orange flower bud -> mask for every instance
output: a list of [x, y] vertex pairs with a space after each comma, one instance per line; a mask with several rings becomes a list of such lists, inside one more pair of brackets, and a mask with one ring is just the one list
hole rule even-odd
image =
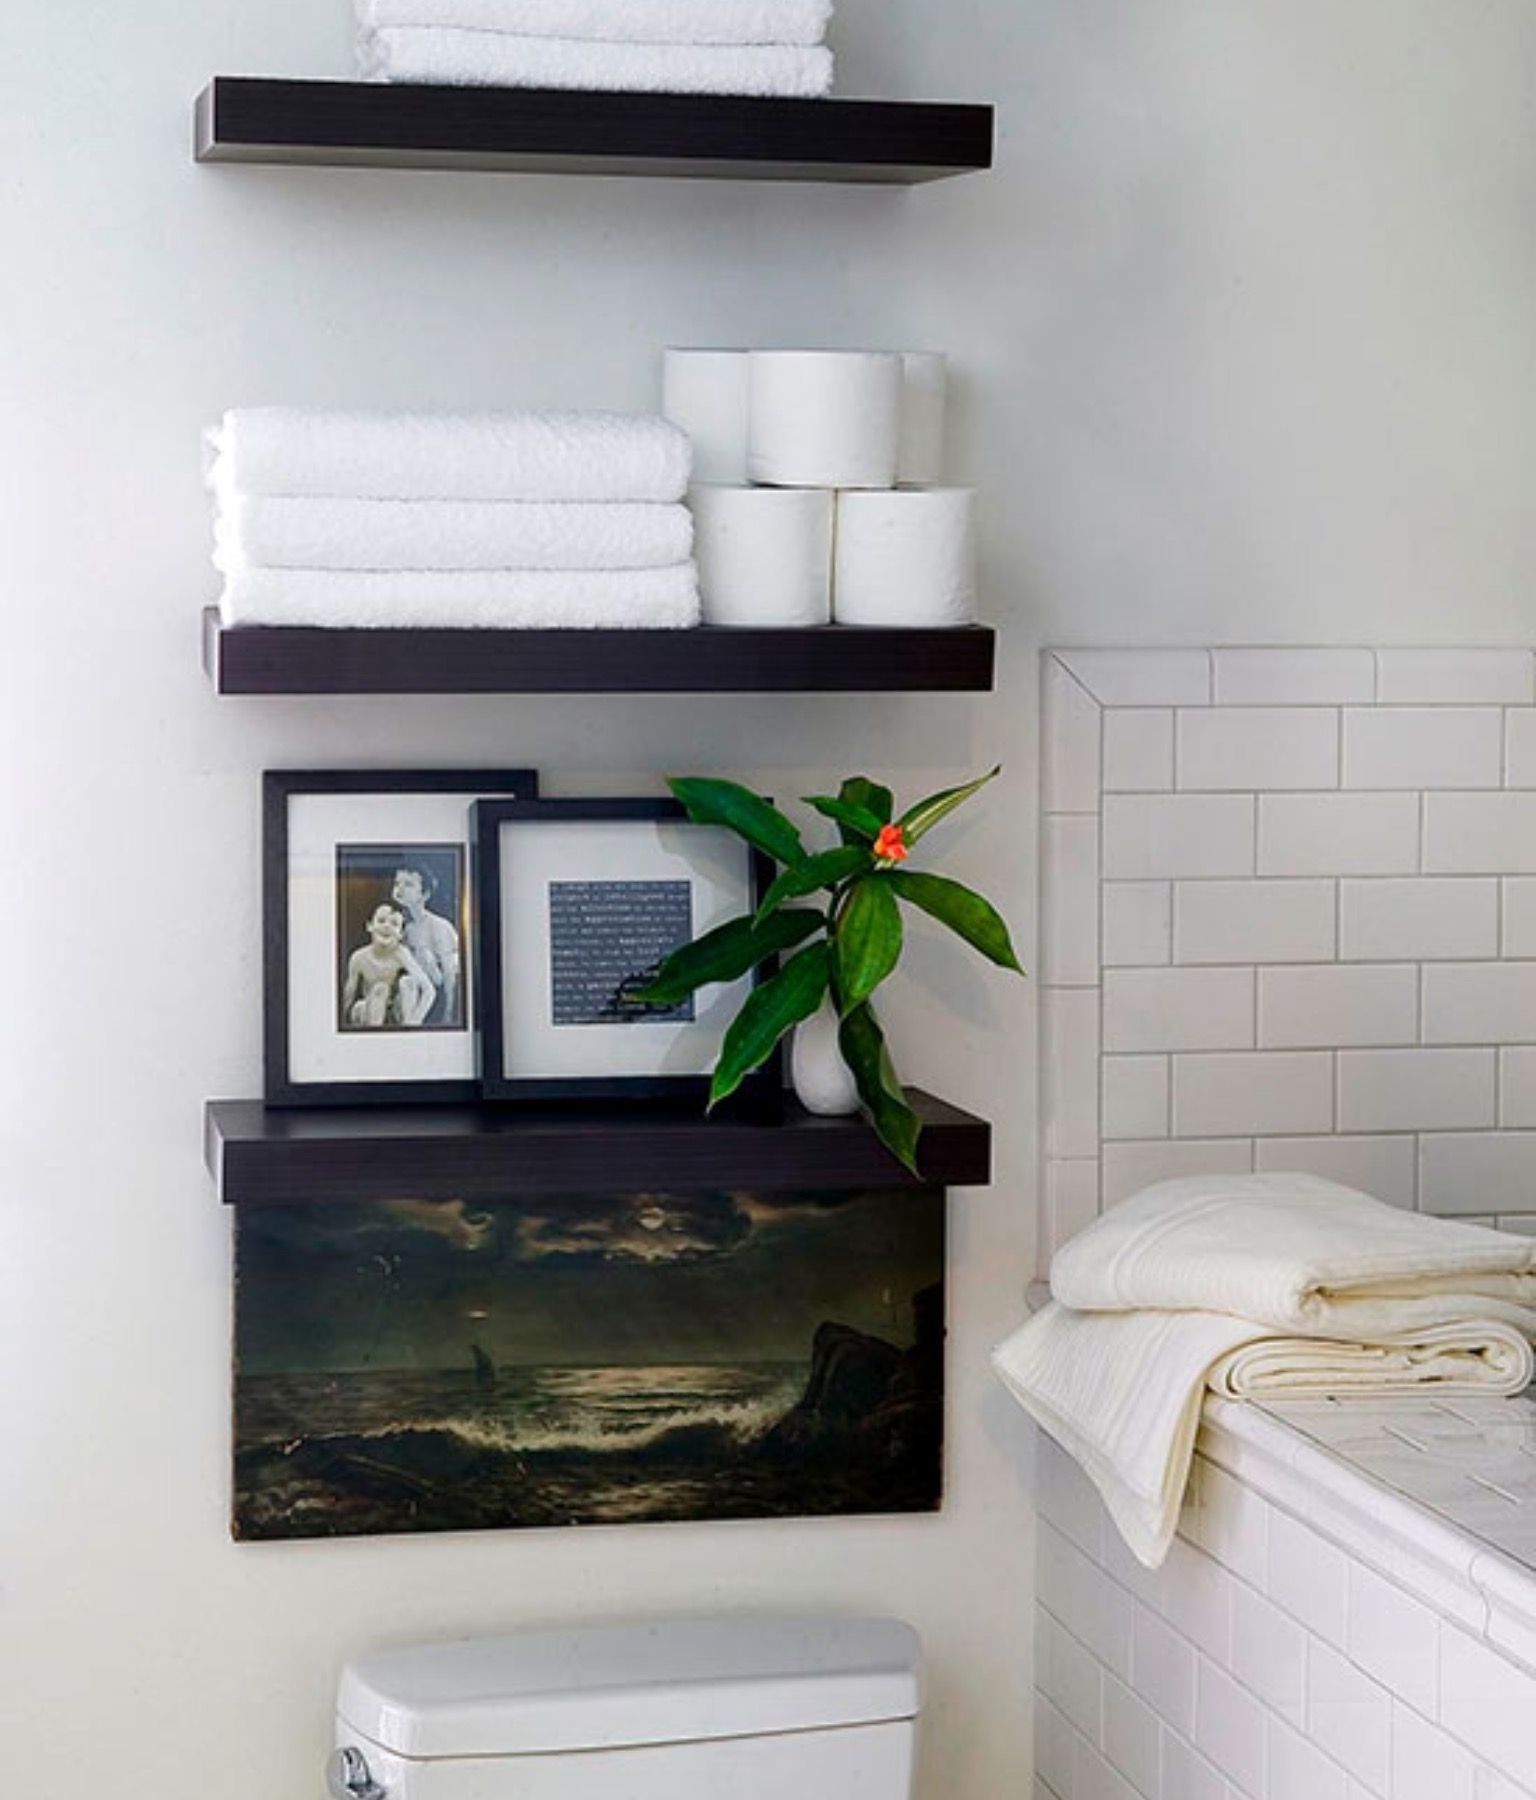
[[894, 864], [905, 861], [909, 855], [909, 849], [905, 842], [903, 828], [898, 824], [887, 824], [882, 827], [874, 843], [873, 854], [877, 861]]

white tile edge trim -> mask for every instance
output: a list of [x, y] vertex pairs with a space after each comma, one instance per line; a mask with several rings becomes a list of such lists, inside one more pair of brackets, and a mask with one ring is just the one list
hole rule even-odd
[[1301, 1519], [1348, 1554], [1536, 1673], [1536, 1575], [1383, 1482], [1324, 1450], [1257, 1406], [1208, 1396], [1199, 1441], [1199, 1453], [1256, 1492]]

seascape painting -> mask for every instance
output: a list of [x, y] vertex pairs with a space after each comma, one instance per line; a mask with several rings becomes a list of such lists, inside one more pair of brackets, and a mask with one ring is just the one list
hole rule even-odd
[[632, 1522], [932, 1511], [942, 1497], [945, 1204], [941, 1189], [765, 1194], [737, 1192], [574, 1198], [490, 1205], [406, 1201], [238, 1209], [233, 1533], [246, 1540]]

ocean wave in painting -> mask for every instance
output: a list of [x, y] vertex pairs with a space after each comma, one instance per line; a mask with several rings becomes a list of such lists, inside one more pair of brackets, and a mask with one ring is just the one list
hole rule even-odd
[[[510, 1371], [386, 1371], [242, 1376], [237, 1393], [236, 1527], [243, 1538], [271, 1538], [804, 1513], [924, 1509], [937, 1503], [937, 1452], [930, 1431], [911, 1428], [936, 1412], [917, 1394], [880, 1412], [903, 1354], [882, 1344], [879, 1378], [851, 1411], [846, 1400], [835, 1418], [817, 1399], [819, 1363], [645, 1368], [522, 1368]], [[806, 1499], [809, 1469], [817, 1471], [813, 1499]]]

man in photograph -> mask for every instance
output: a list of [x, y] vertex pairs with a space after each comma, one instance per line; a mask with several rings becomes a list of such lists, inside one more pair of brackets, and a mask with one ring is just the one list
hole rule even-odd
[[461, 948], [458, 930], [447, 918], [430, 910], [430, 902], [436, 897], [437, 883], [430, 870], [419, 867], [403, 866], [395, 871], [391, 898], [406, 916], [404, 942], [436, 991], [432, 1006], [422, 1023], [428, 1028], [455, 1028], [462, 1025]]

